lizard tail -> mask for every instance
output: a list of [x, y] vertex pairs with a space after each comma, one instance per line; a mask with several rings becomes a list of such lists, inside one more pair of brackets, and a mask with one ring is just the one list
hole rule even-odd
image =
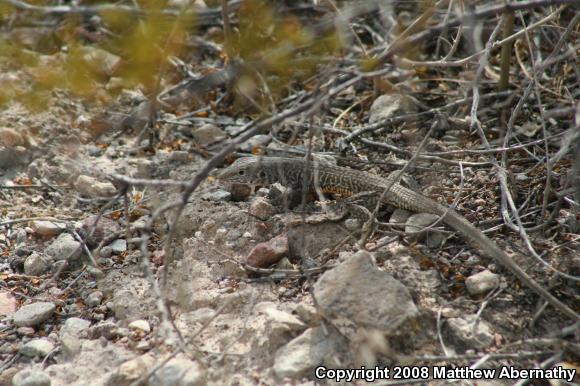
[[467, 220], [454, 211], [438, 205], [437, 215], [445, 215], [443, 221], [454, 229], [480, 249], [487, 255], [494, 259], [514, 274], [523, 283], [543, 298], [550, 304], [564, 313], [571, 318], [577, 321], [580, 320], [580, 315], [578, 314], [551, 294], [534, 280], [503, 251], [494, 242], [481, 232]]

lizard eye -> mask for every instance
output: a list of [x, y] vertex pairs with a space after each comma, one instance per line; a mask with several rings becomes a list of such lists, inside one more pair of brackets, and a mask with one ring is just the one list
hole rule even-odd
[[238, 175], [243, 176], [245, 175], [245, 170], [239, 170], [238, 173]]
[[266, 177], [266, 173], [264, 171], [260, 171], [258, 174], [258, 177], [261, 179], [265, 179]]

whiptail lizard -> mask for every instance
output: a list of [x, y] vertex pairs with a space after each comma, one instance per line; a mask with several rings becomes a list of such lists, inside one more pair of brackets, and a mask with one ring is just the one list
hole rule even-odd
[[[304, 180], [308, 183], [307, 189], [313, 191], [318, 187], [323, 193], [332, 193], [347, 197], [362, 193], [376, 192], [379, 197], [390, 184], [390, 189], [383, 197], [382, 203], [415, 212], [428, 213], [444, 216], [442, 221], [454, 229], [475, 246], [509, 270], [523, 283], [543, 298], [550, 304], [576, 321], [580, 320], [580, 315], [556, 298], [529, 276], [495, 243], [467, 220], [456, 212], [420, 194], [397, 183], [397, 172], [384, 179], [372, 174], [343, 167], [326, 165], [314, 160], [308, 163], [305, 159], [274, 157], [249, 157], [238, 160], [219, 174], [218, 179], [224, 182], [254, 185], [268, 185], [278, 182], [294, 190], [301, 191]], [[309, 171], [307, 179], [303, 173]]]

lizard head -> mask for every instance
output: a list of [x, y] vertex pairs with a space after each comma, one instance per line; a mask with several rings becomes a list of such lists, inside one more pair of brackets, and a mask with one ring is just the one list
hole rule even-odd
[[230, 183], [244, 184], [265, 185], [271, 184], [276, 181], [265, 171], [264, 164], [260, 158], [247, 157], [239, 159], [220, 173], [217, 177], [217, 179], [223, 182]]

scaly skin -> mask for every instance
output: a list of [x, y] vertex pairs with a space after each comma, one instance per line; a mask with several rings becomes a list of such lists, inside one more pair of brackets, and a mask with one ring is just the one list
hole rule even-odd
[[458, 232], [473, 245], [480, 249], [488, 256], [494, 259], [514, 274], [521, 282], [534, 291], [552, 305], [576, 321], [580, 320], [579, 315], [552, 295], [529, 276], [501, 249], [495, 243], [463, 217], [453, 210], [449, 209], [426, 197], [397, 183], [391, 184], [392, 180], [397, 178], [395, 173], [385, 179], [368, 173], [343, 167], [333, 166], [314, 161], [308, 163], [302, 159], [275, 157], [251, 157], [240, 159], [223, 171], [217, 178], [224, 182], [260, 185], [269, 185], [277, 182], [294, 189], [301, 189], [304, 179], [304, 174], [308, 165], [310, 171], [307, 181], [309, 190], [314, 190], [316, 185], [325, 193], [336, 193], [346, 197], [365, 192], [375, 192], [380, 196], [390, 183], [390, 189], [384, 196], [382, 203], [415, 212], [428, 213], [444, 216], [442, 221]]

